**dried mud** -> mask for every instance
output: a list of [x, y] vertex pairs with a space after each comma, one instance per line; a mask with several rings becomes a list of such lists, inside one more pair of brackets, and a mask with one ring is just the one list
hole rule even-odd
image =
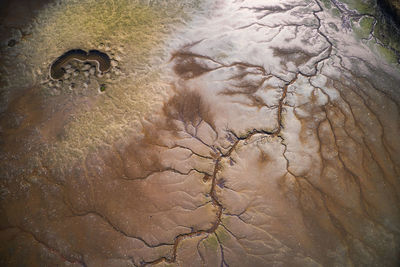
[[[400, 121], [399, 63], [390, 60], [376, 47], [383, 46], [374, 38], [372, 28], [367, 38], [360, 38], [324, 2], [316, 1], [219, 1], [197, 6], [188, 0], [174, 22], [163, 22], [172, 28], [159, 34], [158, 44], [151, 37], [151, 19], [140, 26], [144, 33], [141, 58], [132, 59], [140, 51], [129, 45], [132, 40], [122, 33], [123, 53], [111, 45], [108, 49], [113, 65], [108, 78], [97, 74], [74, 76], [76, 86], [70, 90], [70, 82], [50, 83], [44, 71], [29, 78], [23, 87], [8, 74], [8, 85], [2, 87], [4, 107], [0, 117], [0, 176], [0, 262], [2, 266], [336, 266], [398, 266], [400, 251]], [[26, 53], [20, 42], [9, 48], [6, 42], [2, 48], [12, 60], [15, 51]], [[153, 14], [152, 7], [162, 8], [162, 2], [139, 3], [145, 6], [146, 14]], [[97, 87], [107, 79], [108, 90], [100, 92]], [[2, 68], [11, 73], [19, 71], [3, 63]], [[351, 10], [345, 3], [332, 1], [332, 5], [343, 5], [344, 10]], [[353, 10], [352, 16], [372, 17]], [[35, 33], [27, 42], [38, 44]], [[54, 50], [43, 60], [49, 63]], [[28, 65], [36, 62], [38, 56], [27, 61]], [[46, 62], [41, 69], [48, 70], [50, 65]], [[46, 94], [57, 88], [58, 94]]]

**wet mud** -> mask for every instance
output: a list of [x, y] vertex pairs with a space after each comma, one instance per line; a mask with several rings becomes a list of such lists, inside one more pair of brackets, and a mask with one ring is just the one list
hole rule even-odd
[[[374, 35], [374, 23], [360, 35], [363, 20], [374, 21], [374, 16], [352, 9], [351, 3], [335, 1], [231, 1], [204, 2], [203, 7], [187, 1], [184, 16], [171, 23], [171, 31], [158, 34], [164, 38], [138, 40], [130, 47], [124, 31], [121, 48], [103, 41], [94, 48], [107, 52], [110, 70], [104, 75], [92, 65], [74, 60], [77, 56], [86, 62], [88, 54], [82, 49], [54, 61], [56, 50], [43, 57], [42, 71], [24, 87], [18, 87], [13, 75], [19, 71], [3, 63], [2, 68], [8, 71], [8, 85], [2, 86], [4, 106], [0, 119], [0, 266], [353, 266], [398, 266], [400, 251], [400, 93], [400, 67]], [[144, 6], [145, 14], [152, 14], [151, 7], [171, 9], [178, 5], [174, 1], [139, 3], [132, 15]], [[55, 76], [62, 72], [63, 81], [54, 82], [48, 76], [50, 62], [56, 63]], [[144, 39], [152, 34], [152, 20], [143, 16]], [[17, 60], [11, 49], [25, 55], [20, 43], [11, 48], [5, 44], [8, 54], [4, 57]], [[110, 10], [124, 11], [123, 0], [110, 3]], [[26, 65], [36, 62], [36, 58], [27, 58]], [[92, 1], [73, 2], [79, 7]], [[342, 10], [341, 17], [335, 13], [334, 8]], [[44, 21], [52, 21], [48, 12]], [[27, 42], [40, 41], [33, 36]]]

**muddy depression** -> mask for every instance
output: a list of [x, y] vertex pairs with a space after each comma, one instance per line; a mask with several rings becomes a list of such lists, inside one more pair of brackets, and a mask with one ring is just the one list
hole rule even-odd
[[346, 266], [398, 266], [400, 262], [400, 65], [400, 36], [397, 23], [373, 0], [197, 1], [59, 0], [33, 5], [21, 0], [21, 6], [6, 1], [1, 13], [0, 104], [0, 266]]

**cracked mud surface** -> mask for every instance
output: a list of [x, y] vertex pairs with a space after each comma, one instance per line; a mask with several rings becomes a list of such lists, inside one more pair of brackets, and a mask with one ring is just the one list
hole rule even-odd
[[[123, 1], [104, 1], [99, 13], [95, 10], [82, 29], [67, 18], [73, 14], [83, 14], [97, 3], [87, 0], [40, 7], [31, 28], [14, 31], [10, 25], [1, 29], [11, 36], [2, 39], [0, 139], [0, 262], [3, 266], [397, 266], [400, 262], [400, 90], [400, 71], [396, 43], [378, 38], [378, 18], [375, 14], [359, 11], [356, 1], [205, 1], [201, 6], [189, 1], [137, 1], [137, 5]], [[107, 78], [93, 74], [76, 76], [76, 85], [72, 88], [69, 80], [54, 84], [47, 76], [50, 65], [56, 56], [71, 49], [72, 44], [87, 50], [97, 49], [106, 51], [112, 59], [110, 74]], [[70, 32], [59, 32], [51, 25], [70, 25]], [[89, 24], [101, 12], [104, 25]], [[106, 80], [108, 89], [101, 94], [97, 89]], [[43, 46], [53, 40], [54, 48], [47, 51]], [[12, 47], [8, 45], [10, 38], [17, 41]], [[55, 41], [69, 39], [69, 44]], [[86, 33], [94, 40], [88, 43]]]

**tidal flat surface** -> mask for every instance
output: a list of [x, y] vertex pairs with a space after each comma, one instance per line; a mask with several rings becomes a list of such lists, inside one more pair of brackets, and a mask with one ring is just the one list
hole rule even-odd
[[[0, 77], [0, 266], [396, 266], [400, 265], [400, 66], [400, 35], [394, 20], [383, 13], [375, 1], [330, 0], [241, 0], [197, 1], [59, 0], [27, 5], [21, 0], [20, 6], [9, 2], [1, 10]], [[69, 60], [60, 69], [60, 78], [51, 77], [51, 66], [64, 53], [75, 50], [103, 52], [109, 58], [109, 68], [100, 69], [93, 61]]]

